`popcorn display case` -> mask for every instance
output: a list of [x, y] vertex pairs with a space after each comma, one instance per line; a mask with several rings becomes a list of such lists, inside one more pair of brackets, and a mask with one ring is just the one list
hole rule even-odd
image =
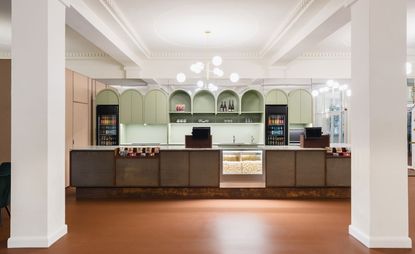
[[265, 177], [263, 163], [263, 150], [222, 150], [222, 162], [221, 183], [221, 187], [233, 187], [237, 188], [248, 187], [265, 187]]

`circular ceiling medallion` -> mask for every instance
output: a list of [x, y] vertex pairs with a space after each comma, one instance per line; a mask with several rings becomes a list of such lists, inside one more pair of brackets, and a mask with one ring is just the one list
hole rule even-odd
[[180, 6], [163, 13], [155, 18], [154, 23], [154, 29], [159, 38], [172, 45], [187, 48], [208, 48], [212, 49], [219, 48], [227, 48], [235, 46], [240, 46], [254, 37], [258, 30], [258, 20], [245, 9], [239, 7], [233, 3], [224, 3], [202, 3]]

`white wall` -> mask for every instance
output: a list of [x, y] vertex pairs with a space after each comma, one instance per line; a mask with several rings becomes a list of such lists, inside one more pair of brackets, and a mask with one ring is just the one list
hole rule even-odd
[[212, 139], [212, 143], [216, 144], [221, 143], [233, 143], [233, 136], [235, 136], [235, 143], [251, 143], [251, 136], [254, 137], [254, 143], [264, 144], [264, 125], [255, 123], [249, 124], [244, 123], [242, 124], [233, 123], [231, 124], [222, 123], [206, 124], [192, 123], [182, 124], [173, 124], [168, 125], [170, 126], [169, 131], [170, 134], [169, 139], [170, 144], [185, 144], [185, 135], [191, 135], [192, 131], [192, 127], [202, 126], [211, 128]]
[[131, 124], [125, 125], [121, 124], [120, 131], [120, 140], [121, 144], [140, 143], [154, 143], [167, 144], [167, 139], [168, 129], [167, 125], [151, 125], [135, 124]]
[[205, 127], [211, 127], [212, 141], [214, 144], [223, 143], [233, 143], [233, 136], [235, 136], [235, 143], [251, 143], [251, 135], [254, 139], [254, 143], [264, 144], [264, 125], [261, 123], [241, 124], [235, 123], [231, 124], [219, 123], [210, 124], [192, 123], [183, 123], [177, 124], [173, 123], [168, 125], [153, 125], [131, 124], [128, 125], [120, 124], [120, 140], [121, 144], [142, 143], [156, 143], [167, 144], [167, 140], [169, 144], [185, 144], [185, 135], [191, 135], [192, 131], [192, 127], [202, 126]]

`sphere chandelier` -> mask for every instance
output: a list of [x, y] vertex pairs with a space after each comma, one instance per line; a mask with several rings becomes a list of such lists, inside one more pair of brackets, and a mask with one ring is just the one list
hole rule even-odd
[[[199, 61], [190, 65], [190, 71], [196, 74], [203, 74], [203, 76], [199, 78], [196, 84], [199, 89], [206, 88], [212, 91], [217, 91], [218, 87], [211, 81], [211, 77], [218, 78], [222, 78], [225, 74], [223, 70], [219, 67], [222, 65], [223, 61], [222, 57], [218, 55], [212, 57], [210, 61], [205, 62]], [[186, 81], [186, 74], [183, 72], [179, 72], [176, 76], [177, 82], [182, 83]], [[240, 78], [238, 73], [234, 72], [229, 75], [229, 80], [233, 83], [238, 82]], [[206, 38], [211, 32], [209, 31], [205, 31]]]

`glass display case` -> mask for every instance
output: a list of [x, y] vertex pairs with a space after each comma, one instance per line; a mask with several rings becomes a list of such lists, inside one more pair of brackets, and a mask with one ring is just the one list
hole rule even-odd
[[223, 150], [222, 153], [222, 166], [221, 183], [221, 187], [265, 187], [265, 177], [263, 165], [263, 150]]
[[259, 175], [263, 174], [262, 161], [262, 151], [223, 151], [223, 156], [222, 167], [224, 175], [254, 175], [259, 174]]

